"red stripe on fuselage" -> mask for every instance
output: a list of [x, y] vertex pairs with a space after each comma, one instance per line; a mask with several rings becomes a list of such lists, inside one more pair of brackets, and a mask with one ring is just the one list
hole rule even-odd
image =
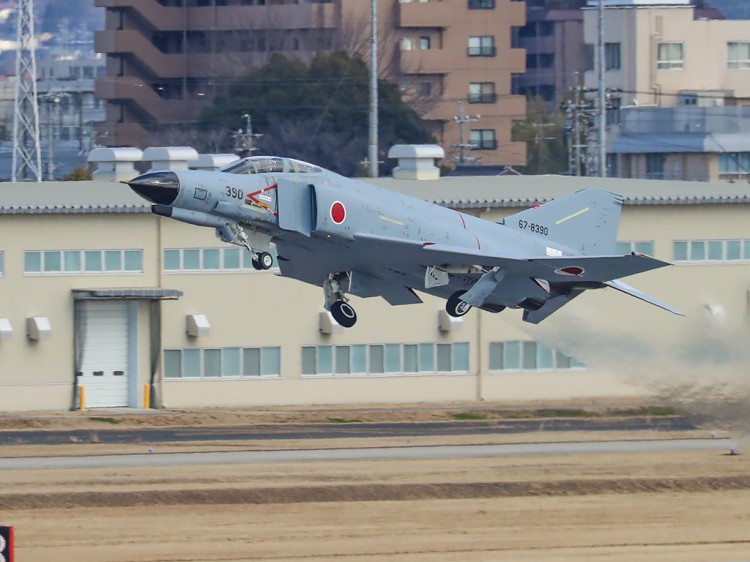
[[481, 244], [478, 238], [474, 233], [469, 230], [468, 229], [465, 220], [463, 216], [460, 212], [456, 211], [455, 211], [459, 216], [461, 220], [463, 226], [465, 230], [471, 234], [475, 239], [477, 243], [477, 248], [481, 250]]

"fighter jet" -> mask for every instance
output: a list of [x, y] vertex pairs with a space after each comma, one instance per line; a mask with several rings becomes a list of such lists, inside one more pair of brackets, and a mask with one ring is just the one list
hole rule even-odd
[[127, 183], [137, 193], [152, 203], [153, 214], [213, 229], [221, 241], [246, 248], [256, 269], [270, 269], [275, 263], [269, 247], [275, 244], [280, 275], [323, 287], [325, 307], [340, 325], [349, 328], [358, 320], [347, 295], [384, 298], [391, 306], [422, 303], [417, 291], [447, 299], [446, 312], [453, 317], [463, 316], [473, 307], [496, 314], [507, 308], [523, 310], [523, 321], [537, 324], [588, 289], [612, 288], [677, 314], [682, 313], [623, 283], [619, 278], [670, 265], [642, 254], [614, 255], [623, 197], [601, 189], [585, 189], [506, 217], [495, 223], [328, 171], [315, 165], [290, 158], [255, 156], [238, 160], [216, 171], [185, 170], [148, 172]]

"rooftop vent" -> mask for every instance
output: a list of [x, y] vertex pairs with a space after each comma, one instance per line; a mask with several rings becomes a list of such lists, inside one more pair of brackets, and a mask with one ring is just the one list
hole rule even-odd
[[440, 170], [435, 164], [437, 159], [441, 159], [445, 157], [444, 150], [439, 145], [429, 144], [430, 145], [394, 145], [388, 152], [388, 157], [398, 159], [398, 164], [393, 171], [393, 178], [398, 179], [425, 180], [432, 180], [440, 178]]

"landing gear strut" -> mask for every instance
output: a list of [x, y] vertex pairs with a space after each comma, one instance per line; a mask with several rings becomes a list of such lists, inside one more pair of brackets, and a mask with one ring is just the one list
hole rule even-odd
[[[250, 239], [242, 226], [238, 224], [227, 224], [222, 227], [216, 229], [216, 234], [219, 239], [225, 242], [241, 246], [247, 249], [251, 256], [254, 269], [259, 270], [267, 270], [273, 267], [273, 256], [268, 252], [255, 250], [250, 243]], [[266, 247], [269, 240], [270, 242], [270, 237], [266, 237]], [[254, 236], [257, 242], [257, 233]]]
[[352, 327], [357, 322], [357, 316], [355, 311], [348, 301], [342, 288], [342, 283], [346, 282], [348, 285], [349, 275], [347, 272], [330, 273], [323, 285], [325, 300], [325, 308], [331, 312], [331, 314], [338, 324], [346, 328]]

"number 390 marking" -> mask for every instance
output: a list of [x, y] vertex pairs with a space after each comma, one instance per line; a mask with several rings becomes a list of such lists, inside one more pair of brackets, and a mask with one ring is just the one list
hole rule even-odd
[[548, 227], [539, 224], [533, 223], [523, 220], [519, 220], [519, 228], [523, 230], [529, 230], [532, 232], [546, 236], [550, 233]]
[[242, 190], [232, 187], [227, 186], [226, 189], [226, 195], [229, 197], [233, 198], [242, 199], [244, 198], [244, 194]]

